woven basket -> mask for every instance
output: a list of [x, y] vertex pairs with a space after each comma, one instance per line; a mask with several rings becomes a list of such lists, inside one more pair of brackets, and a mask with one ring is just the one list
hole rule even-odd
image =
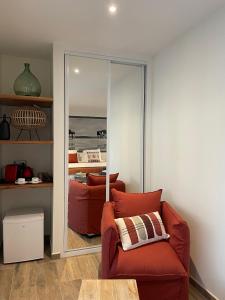
[[44, 112], [36, 108], [32, 107], [21, 107], [23, 108], [16, 109], [11, 115], [11, 123], [13, 127], [21, 129], [27, 130], [44, 127], [46, 126], [47, 116]]

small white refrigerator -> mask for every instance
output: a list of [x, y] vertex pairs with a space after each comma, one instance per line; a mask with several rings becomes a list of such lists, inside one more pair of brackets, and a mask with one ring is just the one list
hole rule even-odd
[[5, 216], [3, 220], [3, 251], [4, 263], [10, 263], [26, 261], [38, 259], [42, 259], [44, 256], [44, 213], [42, 209], [33, 209], [28, 209], [9, 211]]

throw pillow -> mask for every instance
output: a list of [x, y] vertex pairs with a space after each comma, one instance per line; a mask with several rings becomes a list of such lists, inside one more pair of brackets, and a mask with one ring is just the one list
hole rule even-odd
[[[93, 175], [91, 174], [87, 174], [87, 185], [91, 186], [104, 185], [106, 184], [106, 176], [102, 175], [104, 176]], [[110, 183], [112, 183], [116, 182], [117, 179], [119, 175], [119, 173], [114, 173], [116, 174], [110, 174]]]
[[68, 153], [68, 162], [71, 163], [77, 163], [78, 162], [77, 151], [75, 150], [69, 150]]
[[77, 153], [69, 153], [69, 158], [68, 156], [69, 163], [77, 163], [78, 162]]
[[121, 241], [123, 250], [128, 250], [136, 248], [145, 244], [151, 243], [165, 239], [169, 239], [169, 235], [166, 232], [162, 221], [160, 216], [158, 212], [152, 212], [136, 216], [130, 217], [114, 219], [118, 227]]
[[115, 214], [116, 218], [123, 217], [128, 217], [155, 211], [160, 211], [160, 202], [162, 191], [162, 189], [161, 189], [157, 191], [145, 193], [127, 193], [119, 191], [115, 190], [117, 189], [112, 189], [112, 199], [115, 203]]
[[77, 152], [78, 163], [83, 163], [84, 161], [83, 160], [83, 156], [84, 156], [83, 152]]
[[95, 149], [97, 150], [85, 150], [83, 151], [85, 159], [83, 159], [87, 162], [101, 162], [101, 154], [100, 149]]

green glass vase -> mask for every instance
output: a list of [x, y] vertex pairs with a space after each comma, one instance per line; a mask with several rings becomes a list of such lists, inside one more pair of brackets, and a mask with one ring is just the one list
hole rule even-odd
[[14, 83], [14, 91], [16, 95], [29, 96], [40, 96], [41, 92], [41, 86], [39, 81], [36, 77], [30, 70], [30, 64], [28, 63], [24, 63], [25, 68], [24, 69], [24, 70], [17, 78]]

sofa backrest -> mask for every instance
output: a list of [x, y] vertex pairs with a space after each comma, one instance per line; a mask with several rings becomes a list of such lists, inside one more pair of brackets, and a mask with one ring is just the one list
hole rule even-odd
[[[70, 180], [69, 185], [69, 201], [76, 201], [95, 200], [106, 200], [106, 185], [90, 186], [81, 183], [75, 180]], [[119, 180], [118, 179], [115, 183], [111, 183], [110, 185], [110, 189], [114, 188], [120, 191], [125, 191], [125, 185], [123, 181]], [[110, 200], [112, 198], [110, 193]]]

